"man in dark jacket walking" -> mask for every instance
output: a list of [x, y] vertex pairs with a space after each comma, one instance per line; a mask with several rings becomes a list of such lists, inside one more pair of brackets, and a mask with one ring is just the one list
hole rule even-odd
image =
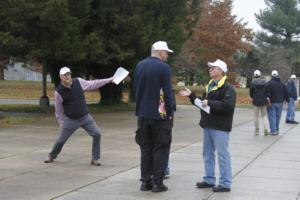
[[264, 135], [267, 136], [268, 134], [267, 126], [266, 109], [268, 101], [267, 91], [266, 82], [265, 80], [261, 78], [261, 73], [259, 70], [255, 70], [254, 73], [254, 78], [251, 83], [250, 90], [250, 96], [252, 99], [252, 103], [254, 107], [254, 119], [255, 131], [255, 135], [259, 135], [259, 120], [261, 116], [263, 124], [264, 131]]
[[[201, 115], [200, 126], [204, 129], [203, 142], [203, 154], [205, 169], [205, 176], [203, 177], [203, 181], [195, 183], [198, 188], [212, 188], [213, 192], [227, 192], [231, 190], [232, 177], [231, 164], [231, 160], [229, 150], [229, 134], [232, 128], [233, 117], [236, 99], [236, 94], [232, 86], [226, 81], [228, 77], [224, 75], [227, 71], [227, 67], [226, 63], [218, 59], [213, 63], [208, 62], [210, 78], [212, 78], [206, 87], [206, 91], [202, 97], [198, 98], [189, 89], [181, 90], [180, 93], [183, 96], [188, 96], [193, 104], [197, 101], [202, 103], [203, 108], [210, 107], [210, 112], [208, 113], [201, 109]], [[216, 181], [215, 172], [215, 150], [217, 152], [220, 174], [219, 182], [218, 186], [215, 186]]]
[[287, 89], [285, 84], [281, 82], [279, 75], [277, 70], [273, 70], [271, 74], [272, 75], [272, 79], [267, 83], [267, 87], [269, 100], [269, 104], [270, 104], [267, 108], [268, 117], [269, 121], [270, 129], [270, 135], [274, 136], [279, 134], [279, 125], [281, 117], [282, 112], [283, 104], [284, 101], [289, 102], [289, 99]]
[[290, 79], [287, 83], [287, 89], [289, 97], [289, 101], [287, 110], [286, 119], [286, 123], [294, 124], [298, 124], [299, 123], [295, 121], [295, 102], [297, 99], [297, 91], [295, 82], [296, 80], [296, 76], [297, 75], [293, 74]]
[[[168, 57], [168, 53], [172, 53], [173, 51], [169, 49], [166, 42], [162, 41], [158, 41], [153, 44], [151, 50], [151, 56], [146, 58], [138, 63], [135, 70], [134, 83], [134, 88], [136, 104], [136, 115], [138, 118], [138, 127], [136, 133], [136, 143], [140, 146], [141, 156], [141, 179], [142, 183], [140, 189], [142, 191], [163, 192], [169, 189], [163, 184], [163, 180], [165, 173], [165, 169], [168, 163], [171, 140], [171, 133], [173, 114], [173, 106], [171, 80], [171, 73], [170, 66], [166, 62]], [[163, 102], [160, 102], [160, 90], [162, 90], [163, 98]]]

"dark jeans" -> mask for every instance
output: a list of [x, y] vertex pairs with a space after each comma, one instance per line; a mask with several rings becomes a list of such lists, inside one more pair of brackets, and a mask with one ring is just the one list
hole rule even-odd
[[136, 132], [136, 139], [135, 137], [137, 143], [140, 147], [141, 153], [141, 181], [151, 181], [152, 178], [153, 183], [159, 184], [163, 182], [164, 175], [164, 171], [167, 165], [169, 157], [170, 148], [172, 137], [171, 131], [172, 127], [172, 120], [164, 120], [152, 119], [138, 118], [138, 128]]

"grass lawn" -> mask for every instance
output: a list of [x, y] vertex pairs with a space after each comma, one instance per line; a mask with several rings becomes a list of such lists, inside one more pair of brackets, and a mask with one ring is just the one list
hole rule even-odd
[[[42, 95], [42, 82], [36, 81], [10, 81], [4, 80], [6, 81], [0, 81], [0, 99], [15, 99], [34, 100], [38, 100]], [[85, 93], [88, 102], [96, 102], [99, 100], [99, 96], [100, 96], [98, 91], [89, 91]], [[47, 96], [48, 96], [50, 100], [54, 100], [54, 84], [50, 83], [47, 83]]]

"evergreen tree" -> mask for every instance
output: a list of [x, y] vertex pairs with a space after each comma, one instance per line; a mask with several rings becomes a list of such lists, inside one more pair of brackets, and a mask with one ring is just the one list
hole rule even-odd
[[0, 54], [5, 54], [12, 56], [23, 57], [24, 59], [33, 60], [42, 63], [51, 73], [53, 80], [57, 84], [59, 79], [57, 71], [63, 65], [78, 63], [84, 61], [86, 54], [84, 47], [86, 39], [82, 33], [82, 28], [81, 21], [78, 17], [72, 16], [69, 10], [69, 2], [66, 0], [13, 0], [9, 1], [0, 1], [4, 2], [0, 8], [6, 11], [1, 13], [2, 15], [0, 23], [0, 35], [5, 35], [9, 42], [5, 42], [5, 37], [0, 37], [0, 44], [5, 44], [6, 48], [0, 50]]
[[[260, 13], [256, 15], [257, 20], [260, 25], [265, 31], [257, 34], [257, 39], [256, 43], [267, 52], [270, 52], [266, 55], [270, 58], [270, 62], [265, 64], [271, 69], [275, 69], [279, 70], [280, 74], [286, 79], [289, 75], [291, 73], [292, 67], [295, 62], [299, 62], [299, 54], [300, 48], [299, 44], [300, 24], [300, 14], [299, 5], [300, 5], [298, 0], [265, 0], [268, 8], [260, 11]], [[277, 63], [271, 62], [275, 55], [281, 56], [280, 57], [281, 62]]]
[[[163, 40], [167, 41], [170, 47], [178, 53], [184, 40], [182, 30], [182, 23], [187, 13], [187, 0], [126, 0], [122, 1], [114, 0], [92, 0], [92, 14], [90, 18], [89, 30], [95, 33], [99, 38], [103, 39], [104, 56], [89, 63], [89, 74], [93, 74], [98, 78], [110, 76], [115, 71], [118, 66], [122, 65], [130, 71], [132, 80], [134, 68], [138, 61], [150, 54], [151, 44], [158, 40]], [[101, 97], [101, 103], [119, 103], [121, 99], [121, 86], [108, 85], [100, 89]]]
[[[59, 82], [58, 70], [65, 65], [72, 67], [73, 76], [84, 75], [100, 78], [111, 76], [117, 68], [122, 65], [133, 73], [136, 64], [139, 60], [150, 54], [150, 45], [157, 40], [166, 40], [170, 47], [178, 53], [184, 39], [182, 32], [183, 22], [186, 18], [188, 5], [192, 5], [200, 0], [87, 0], [76, 1], [72, 0], [10, 0], [8, 1], [0, 1], [0, 59], [4, 60], [12, 56], [35, 61], [43, 64], [50, 73], [56, 86]], [[122, 86], [109, 85], [100, 89], [102, 104], [121, 103]]]

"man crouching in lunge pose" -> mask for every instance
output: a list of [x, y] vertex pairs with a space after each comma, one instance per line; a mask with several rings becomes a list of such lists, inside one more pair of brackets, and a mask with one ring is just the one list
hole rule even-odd
[[95, 166], [99, 166], [101, 165], [98, 160], [100, 159], [100, 143], [101, 135], [96, 123], [92, 117], [89, 113], [84, 94], [84, 91], [89, 90], [94, 90], [99, 88], [103, 86], [108, 83], [112, 82], [113, 78], [99, 79], [91, 81], [87, 81], [81, 78], [71, 78], [71, 70], [67, 67], [63, 67], [60, 71], [60, 79], [61, 81], [55, 92], [55, 114], [59, 124], [61, 128], [60, 134], [53, 147], [48, 159], [43, 162], [48, 163], [52, 163], [57, 156], [61, 151], [65, 143], [68, 139], [78, 128], [82, 127], [93, 139], [91, 164]]

